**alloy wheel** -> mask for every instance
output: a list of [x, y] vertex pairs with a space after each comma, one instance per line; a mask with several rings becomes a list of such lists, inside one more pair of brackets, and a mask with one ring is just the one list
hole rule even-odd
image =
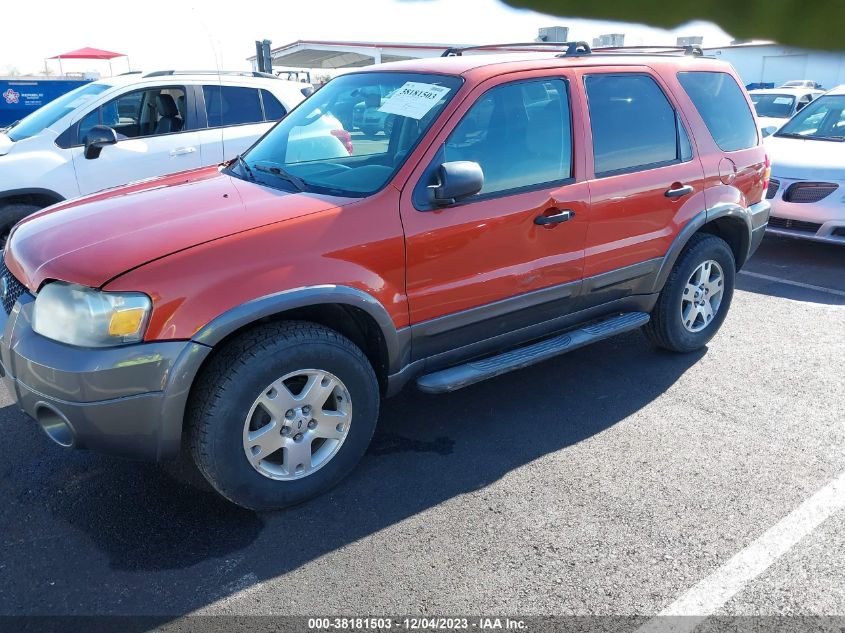
[[246, 418], [243, 433], [243, 447], [247, 459], [254, 469], [266, 477], [277, 480], [295, 480], [308, 476], [324, 466], [335, 456], [348, 435], [352, 417], [352, 401], [348, 390], [341, 380], [329, 372], [313, 369], [303, 369], [288, 374], [271, 383], [254, 401]]
[[682, 323], [687, 330], [694, 333], [700, 332], [710, 324], [717, 313], [724, 294], [724, 273], [719, 263], [713, 260], [707, 260], [700, 264], [693, 272], [686, 284], [683, 291], [680, 308]]

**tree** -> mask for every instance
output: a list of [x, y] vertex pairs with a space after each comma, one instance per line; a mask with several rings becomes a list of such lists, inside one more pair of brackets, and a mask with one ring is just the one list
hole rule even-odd
[[842, 13], [843, 6], [841, 0], [815, 0], [811, 3], [801, 0], [745, 0], [741, 3], [718, 0], [702, 0], [698, 2], [667, 2], [663, 0], [603, 0], [599, 2], [584, 2], [580, 0], [505, 0], [509, 5], [556, 15], [616, 21], [641, 22], [664, 28], [673, 28], [692, 20], [707, 20], [715, 23], [738, 39], [761, 39], [774, 40], [783, 44], [819, 49], [843, 50], [841, 20], [831, 18]]

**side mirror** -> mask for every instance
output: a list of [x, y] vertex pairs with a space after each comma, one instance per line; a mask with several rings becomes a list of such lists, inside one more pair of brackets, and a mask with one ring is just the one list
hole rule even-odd
[[84, 141], [84, 155], [86, 159], [94, 159], [98, 158], [103, 148], [107, 145], [116, 144], [118, 141], [116, 131], [109, 126], [98, 125], [91, 128], [86, 135]]
[[764, 138], [770, 136], [776, 132], [778, 128], [775, 126], [769, 126], [762, 128], [762, 135]]
[[433, 202], [439, 206], [445, 206], [453, 204], [460, 200], [476, 194], [482, 189], [484, 182], [484, 176], [480, 165], [472, 161], [455, 161], [442, 163], [437, 171], [439, 182], [429, 187], [433, 193]]

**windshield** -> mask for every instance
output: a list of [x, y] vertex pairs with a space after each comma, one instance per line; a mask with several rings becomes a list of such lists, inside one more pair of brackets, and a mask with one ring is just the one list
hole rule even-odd
[[787, 94], [755, 93], [750, 93], [750, 97], [755, 108], [758, 117], [788, 118], [792, 115], [795, 102], [795, 97]]
[[110, 87], [108, 84], [90, 83], [79, 87], [54, 100], [43, 106], [26, 117], [7, 131], [7, 135], [15, 142], [35, 135]]
[[367, 72], [339, 76], [308, 98], [278, 124], [238, 161], [231, 163], [232, 173], [242, 178], [259, 181], [273, 187], [359, 197], [372, 193], [383, 187], [398, 169], [461, 85], [460, 77], [428, 74], [389, 72]]
[[794, 136], [810, 139], [842, 141], [845, 137], [845, 117], [842, 112], [845, 108], [845, 94], [821, 96], [800, 111], [777, 132], [774, 136], [787, 137]]

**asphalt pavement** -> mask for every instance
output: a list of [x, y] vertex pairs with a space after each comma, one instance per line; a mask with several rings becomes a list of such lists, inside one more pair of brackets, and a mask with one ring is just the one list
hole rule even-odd
[[[845, 471], [845, 248], [768, 237], [739, 280], [733, 306], [722, 330], [704, 351], [684, 356], [657, 351], [637, 331], [445, 396], [425, 395], [411, 388], [383, 405], [380, 425], [370, 451], [352, 475], [333, 491], [303, 506], [262, 515], [236, 508], [214, 495], [185, 465], [164, 467], [60, 449], [12, 405], [3, 387], [0, 399], [0, 615], [159, 615], [174, 620], [190, 614], [409, 615], [487, 614], [654, 615], [699, 594], [711, 600], [711, 612], [723, 615], [845, 615], [845, 509], [829, 503], [819, 517], [819, 491], [840, 494], [835, 484]], [[793, 524], [805, 531], [767, 558], [760, 558], [779, 527], [794, 534]], [[731, 563], [744, 554], [755, 558], [754, 574]], [[714, 599], [714, 588], [730, 574], [732, 591]]]

